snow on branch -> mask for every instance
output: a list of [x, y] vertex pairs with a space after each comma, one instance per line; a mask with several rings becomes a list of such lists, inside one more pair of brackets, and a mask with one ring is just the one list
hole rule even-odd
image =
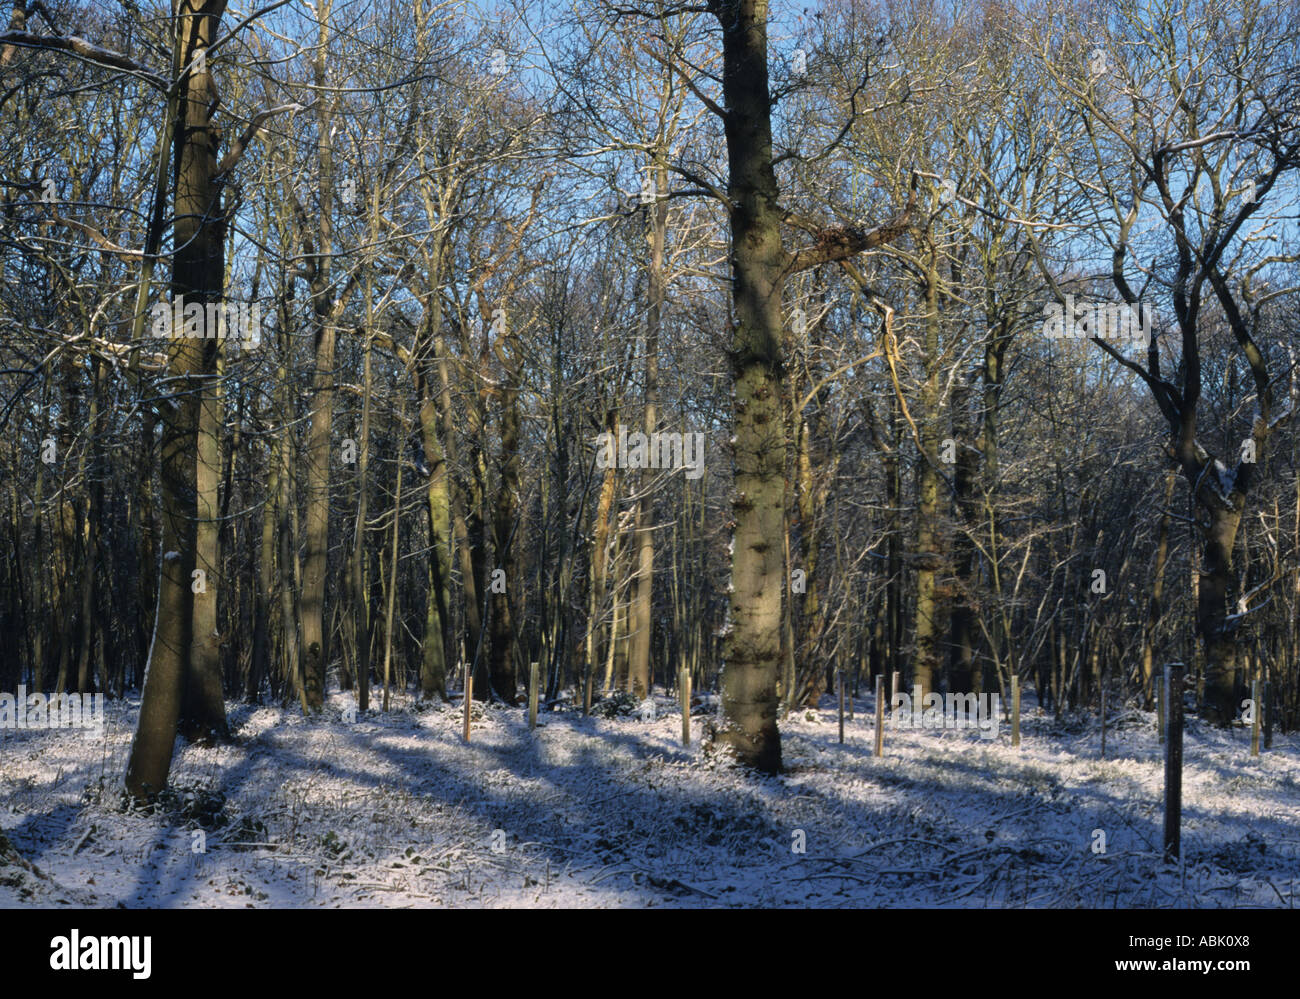
[[45, 36], [22, 31], [7, 31], [0, 34], [0, 45], [47, 49], [69, 52], [93, 64], [121, 70], [140, 77], [161, 91], [166, 92], [168, 84], [162, 77], [122, 54], [96, 45], [84, 39], [74, 36]]

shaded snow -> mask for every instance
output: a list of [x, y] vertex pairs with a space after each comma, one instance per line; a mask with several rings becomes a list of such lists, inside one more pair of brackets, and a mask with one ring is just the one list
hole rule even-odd
[[[335, 694], [323, 718], [309, 720], [281, 707], [229, 706], [236, 744], [211, 749], [178, 744], [171, 778], [177, 796], [162, 814], [125, 813], [117, 794], [139, 702], [109, 704], [104, 738], [92, 742], [72, 731], [0, 731], [0, 831], [36, 872], [0, 855], [0, 905], [189, 906], [953, 906], [1278, 906], [1292, 904], [1300, 886], [1300, 738], [1277, 736], [1273, 750], [1252, 761], [1245, 731], [1219, 732], [1190, 719], [1185, 743], [1183, 871], [1160, 862], [1162, 758], [1151, 715], [1128, 710], [1108, 732], [1108, 760], [1099, 760], [1096, 724], [1062, 726], [1029, 712], [1020, 751], [1011, 748], [1009, 723], [992, 742], [973, 732], [886, 729], [886, 757], [872, 758], [871, 698], [859, 698], [840, 747], [833, 711], [802, 712], [782, 723], [785, 775], [756, 779], [700, 749], [704, 718], [694, 717], [690, 749], [680, 747], [680, 719], [671, 700], [660, 696], [656, 721], [544, 712], [533, 736], [520, 709], [477, 708], [472, 742], [463, 744], [458, 706], [412, 707], [344, 722], [351, 695]], [[1106, 834], [1106, 853], [1092, 853], [1097, 828]], [[192, 852], [198, 829], [206, 836], [206, 853]], [[791, 853], [802, 829], [807, 853]]]

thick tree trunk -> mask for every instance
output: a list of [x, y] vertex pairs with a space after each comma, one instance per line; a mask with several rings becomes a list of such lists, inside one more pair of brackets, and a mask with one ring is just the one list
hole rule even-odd
[[780, 642], [785, 444], [782, 414], [781, 295], [785, 264], [772, 159], [765, 0], [727, 0], [715, 4], [724, 40], [723, 84], [728, 152], [734, 321], [732, 368], [734, 384], [734, 525], [729, 613], [722, 679], [722, 721], [714, 738], [742, 762], [765, 773], [781, 771], [776, 687], [780, 666]]
[[1170, 509], [1177, 480], [1177, 470], [1171, 470], [1167, 474], [1163, 508], [1159, 523], [1156, 555], [1147, 615], [1143, 631], [1140, 681], [1142, 685], [1143, 706], [1145, 710], [1151, 710], [1153, 703], [1153, 693], [1155, 635], [1162, 613], [1162, 603], [1165, 571], [1168, 559], [1170, 518]]
[[220, 476], [220, 433], [223, 422], [220, 387], [215, 374], [205, 379], [200, 390], [199, 423], [197, 431], [195, 555], [195, 569], [203, 571], [201, 581], [192, 582], [194, 614], [190, 663], [182, 699], [180, 730], [191, 741], [210, 743], [229, 738], [223, 694], [217, 607], [218, 594], [221, 587], [218, 502], [218, 487]]
[[341, 305], [331, 279], [333, 189], [332, 112], [322, 92], [327, 83], [330, 5], [325, 2], [319, 13], [320, 29], [314, 73], [322, 107], [318, 120], [319, 210], [317, 235], [318, 251], [313, 260], [311, 286], [315, 328], [311, 410], [306, 449], [307, 493], [302, 594], [300, 604], [302, 641], [304, 697], [309, 710], [318, 711], [323, 707], [329, 654], [324, 617], [328, 564], [330, 469], [330, 446], [335, 391], [334, 387], [335, 337], [334, 321]]
[[1212, 508], [1209, 528], [1203, 530], [1204, 554], [1204, 570], [1201, 575], [1197, 605], [1197, 623], [1206, 658], [1202, 712], [1203, 717], [1215, 724], [1228, 725], [1236, 715], [1235, 688], [1239, 651], [1233, 623], [1228, 620], [1232, 590], [1236, 583], [1233, 565], [1233, 550], [1241, 517], [1241, 512]]
[[[204, 354], [216, 342], [173, 338], [168, 345], [168, 372], [176, 389], [163, 403], [161, 461], [163, 552], [157, 611], [137, 730], [126, 768], [125, 786], [138, 802], [151, 798], [166, 786], [190, 660], [193, 617], [192, 571], [195, 560], [195, 464], [201, 378], [213, 361]], [[205, 301], [220, 281], [222, 237], [215, 222], [220, 215], [212, 184], [216, 139], [208, 117], [217, 100], [211, 74], [190, 72], [182, 89], [179, 120], [174, 139], [175, 201], [173, 296], [181, 294]], [[207, 50], [215, 37], [226, 0], [177, 0], [174, 6], [178, 44], [173, 60], [174, 71], [193, 62], [199, 49]]]

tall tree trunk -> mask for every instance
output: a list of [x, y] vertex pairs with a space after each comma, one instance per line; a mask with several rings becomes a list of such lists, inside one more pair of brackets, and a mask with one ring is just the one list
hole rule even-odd
[[[651, 684], [650, 659], [653, 633], [654, 505], [651, 487], [656, 470], [644, 466], [640, 471], [635, 523], [636, 572], [629, 617], [629, 682], [631, 694], [639, 700], [648, 696]], [[651, 442], [657, 429], [659, 343], [665, 294], [665, 253], [667, 222], [667, 169], [662, 160], [662, 149], [657, 146], [651, 165], [654, 182], [655, 199], [648, 212], [646, 238], [648, 246], [647, 275], [648, 299], [645, 333], [644, 386], [644, 433]]]
[[[196, 447], [196, 482], [195, 569], [202, 571], [201, 581], [192, 582], [194, 612], [190, 666], [182, 696], [180, 730], [189, 740], [210, 743], [228, 738], [223, 692], [217, 602], [221, 586], [218, 502], [218, 486], [220, 478], [220, 433], [223, 422], [221, 391], [216, 372], [204, 380], [200, 389], [200, 408]], [[218, 343], [205, 343], [205, 347], [218, 348]]]
[[734, 324], [732, 371], [734, 383], [734, 523], [729, 611], [722, 678], [722, 720], [714, 739], [731, 750], [739, 761], [763, 772], [776, 773], [782, 769], [776, 686], [780, 668], [780, 644], [785, 438], [782, 416], [781, 297], [785, 260], [781, 237], [777, 187], [772, 162], [766, 0], [723, 0], [714, 4], [724, 37], [723, 86], [728, 153]]
[[[593, 677], [599, 665], [605, 661], [605, 636], [604, 613], [609, 563], [609, 543], [617, 484], [617, 466], [612, 461], [603, 471], [603, 478], [595, 510], [590, 551], [590, 583], [586, 656], [588, 676]], [[609, 409], [606, 414], [605, 426], [608, 433], [617, 434], [617, 409]]]
[[427, 495], [428, 527], [431, 549], [428, 566], [428, 589], [425, 631], [423, 641], [420, 689], [423, 697], [437, 696], [446, 701], [446, 651], [450, 577], [451, 521], [451, 475], [439, 437], [431, 371], [424, 371], [419, 377], [420, 408], [419, 412], [425, 461], [428, 468]]
[[1212, 507], [1209, 524], [1202, 532], [1205, 569], [1201, 574], [1197, 602], [1197, 623], [1206, 656], [1202, 716], [1213, 723], [1223, 725], [1230, 723], [1236, 714], [1235, 689], [1239, 650], [1234, 624], [1228, 617], [1236, 580], [1233, 562], [1233, 551], [1241, 518], [1241, 511]]
[[156, 419], [153, 407], [146, 404], [141, 407], [140, 443], [135, 471], [136, 489], [132, 510], [135, 535], [138, 539], [137, 554], [137, 577], [135, 612], [136, 682], [142, 675], [142, 665], [148, 661], [156, 606], [159, 558], [154, 508], [153, 469], [156, 457], [155, 444]]
[[[830, 484], [834, 479], [838, 458], [816, 460], [821, 456], [815, 452], [816, 433], [820, 428], [820, 414], [812, 421], [797, 413], [794, 417], [796, 438], [795, 459], [801, 559], [805, 577], [805, 594], [802, 607], [803, 633], [800, 643], [801, 652], [796, 704], [816, 707], [827, 688], [827, 659], [818, 652], [826, 626], [822, 579], [818, 564], [823, 532], [823, 521]], [[822, 399], [814, 401], [820, 407]]]
[[[398, 586], [402, 490], [404, 466], [404, 448], [398, 447], [393, 514], [393, 533], [391, 555], [391, 566], [388, 581], [384, 647], [382, 709], [387, 712], [390, 706], [391, 667], [394, 636], [395, 605]], [[406, 406], [404, 398], [398, 414], [397, 440], [405, 442], [407, 438]]]
[[995, 628], [989, 637], [991, 653], [1000, 677], [1004, 661], [1006, 665], [1005, 689], [1009, 690], [1010, 675], [1018, 672], [1018, 657], [1012, 642], [1010, 611], [1004, 598], [1000, 565], [1001, 551], [997, 512], [994, 501], [999, 479], [999, 410], [1003, 379], [1003, 359], [1011, 341], [1010, 322], [1004, 320], [997, 335], [990, 338], [986, 345], [982, 375], [982, 418], [979, 442], [983, 500], [981, 515], [987, 526], [989, 569], [997, 614]]
[[972, 388], [968, 383], [954, 388], [952, 408], [953, 442], [956, 448], [954, 473], [955, 499], [962, 526], [954, 540], [954, 567], [957, 588], [951, 620], [951, 651], [950, 690], [964, 693], [981, 691], [982, 679], [975, 665], [976, 613], [976, 595], [979, 583], [975, 578], [974, 535], [981, 525], [981, 510], [977, 490], [980, 457], [973, 440], [974, 421], [969, 410]]
[[278, 461], [276, 506], [281, 626], [282, 634], [280, 663], [283, 695], [287, 702], [291, 692], [298, 695], [306, 712], [307, 708], [301, 674], [301, 639], [298, 610], [295, 598], [300, 591], [297, 554], [298, 532], [293, 473], [295, 448], [291, 402], [292, 392], [289, 376], [294, 338], [289, 332], [291, 320], [287, 295], [281, 295], [279, 311], [279, 335], [281, 357], [277, 372], [277, 390], [281, 428], [278, 446], [275, 451]]
[[[630, 525], [626, 514], [616, 514], [616, 532], [612, 565], [613, 593], [612, 626], [610, 655], [613, 688], [622, 691], [629, 690], [629, 640], [631, 587], [630, 582], [630, 559], [635, 554], [629, 530]], [[610, 690], [610, 676], [606, 677], [606, 690]]]
[[1140, 681], [1142, 685], [1143, 708], [1150, 711], [1153, 701], [1155, 633], [1162, 615], [1162, 603], [1164, 579], [1169, 547], [1170, 509], [1177, 480], [1177, 469], [1171, 469], [1167, 474], [1163, 508], [1159, 523], [1156, 555], [1147, 615], [1143, 631]]
[[[83, 503], [84, 517], [82, 525], [82, 558], [81, 605], [79, 610], [81, 639], [79, 650], [76, 687], [77, 691], [87, 693], [93, 689], [91, 677], [95, 644], [95, 634], [97, 581], [101, 566], [97, 551], [102, 503], [96, 501], [102, 474], [101, 464], [98, 458], [98, 429], [101, 386], [100, 363], [93, 358], [91, 364], [92, 371], [86, 428], [87, 438], [79, 463], [85, 496]], [[107, 651], [100, 645], [101, 659]], [[89, 464], [90, 474], [85, 473]]]
[[369, 711], [370, 683], [370, 658], [372, 631], [365, 548], [368, 532], [369, 459], [371, 410], [373, 337], [368, 327], [364, 345], [362, 414], [360, 434], [357, 449], [357, 506], [353, 544], [350, 560], [350, 573], [353, 631], [356, 660], [357, 707], [360, 712]]
[[[486, 348], [485, 344], [476, 374], [478, 390], [467, 402], [466, 422], [469, 466], [465, 502], [466, 511], [462, 550], [462, 563], [466, 570], [466, 648], [471, 660], [477, 660], [473, 675], [473, 693], [476, 700], [488, 701], [491, 697], [487, 657], [475, 653], [487, 639], [483, 617], [488, 598], [487, 558], [486, 551], [488, 473], [485, 455], [489, 393]], [[477, 599], [471, 600], [471, 590]], [[499, 576], [495, 585], [501, 585]]]
[[517, 703], [517, 683], [515, 663], [516, 635], [512, 614], [511, 594], [518, 591], [515, 525], [519, 514], [520, 464], [519, 361], [516, 355], [513, 330], [509, 327], [495, 348], [504, 370], [499, 398], [501, 453], [499, 480], [492, 513], [493, 547], [496, 558], [496, 570], [502, 572], [502, 584], [492, 586], [491, 638], [489, 673], [492, 689], [509, 705]]
[[925, 695], [933, 690], [935, 673], [940, 660], [939, 647], [941, 636], [941, 601], [936, 585], [938, 572], [941, 565], [939, 519], [939, 475], [935, 464], [938, 458], [939, 378], [939, 328], [937, 263], [932, 251], [926, 273], [926, 309], [923, 360], [926, 377], [921, 393], [922, 422], [920, 427], [917, 512], [916, 594], [913, 629], [916, 647], [912, 683]]
[[331, 281], [333, 187], [332, 114], [329, 100], [325, 97], [331, 4], [326, 0], [319, 12], [320, 27], [314, 74], [321, 104], [317, 126], [320, 206], [316, 236], [318, 251], [313, 259], [311, 287], [315, 330], [310, 423], [308, 427], [305, 544], [301, 613], [304, 697], [309, 710], [318, 711], [323, 707], [329, 651], [324, 624], [324, 612], [328, 563], [331, 429], [335, 396], [334, 384], [335, 320], [342, 300]]
[[888, 396], [888, 411], [890, 420], [887, 430], [890, 439], [883, 460], [885, 478], [887, 534], [887, 578], [885, 590], [886, 608], [886, 653], [884, 660], [888, 674], [903, 673], [903, 646], [906, 596], [904, 584], [903, 549], [901, 448], [903, 438], [901, 408], [897, 392], [889, 391]]
[[[466, 490], [452, 472], [456, 467], [456, 417], [452, 402], [450, 360], [445, 335], [439, 324], [431, 330], [438, 376], [438, 390], [435, 403], [443, 434], [442, 443], [447, 474], [447, 487], [450, 500], [451, 530], [449, 545], [454, 547], [460, 562], [465, 622], [462, 655], [472, 656], [481, 626], [482, 580], [472, 558], [466, 496]], [[483, 686], [475, 679], [476, 689]], [[463, 670], [463, 663], [458, 663], [458, 670]]]
[[[216, 342], [172, 338], [168, 346], [168, 371], [176, 391], [164, 401], [161, 458], [163, 553], [156, 620], [137, 729], [126, 768], [125, 786], [135, 800], [148, 800], [165, 787], [174, 746], [183, 688], [189, 671], [193, 614], [191, 575], [195, 560], [195, 453], [202, 379], [213, 360], [204, 355]], [[222, 237], [216, 222], [220, 214], [212, 184], [216, 139], [208, 116], [218, 101], [210, 73], [190, 71], [180, 89], [180, 118], [174, 134], [174, 247], [172, 293], [206, 302], [214, 291], [220, 293]], [[207, 51], [216, 35], [226, 0], [176, 0], [173, 7], [178, 35], [173, 58], [173, 75], [194, 62], [199, 49]]]
[[268, 484], [262, 512], [258, 582], [253, 604], [253, 642], [244, 698], [248, 704], [258, 704], [261, 680], [270, 675], [270, 624], [274, 586], [275, 540], [275, 504], [278, 488], [280, 438], [278, 434], [272, 441], [267, 460]]

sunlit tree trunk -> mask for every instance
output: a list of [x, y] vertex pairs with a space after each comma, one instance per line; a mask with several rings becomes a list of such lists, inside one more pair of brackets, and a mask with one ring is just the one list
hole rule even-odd
[[915, 595], [913, 631], [916, 649], [912, 677], [912, 685], [921, 689], [922, 696], [934, 689], [935, 674], [940, 661], [939, 648], [942, 632], [940, 595], [935, 588], [940, 567], [939, 496], [940, 479], [936, 466], [938, 458], [939, 358], [938, 272], [936, 260], [932, 254], [927, 265], [923, 361], [926, 377], [921, 393], [920, 454], [918, 458]]
[[[651, 486], [657, 470], [646, 467], [640, 470], [635, 520], [635, 578], [629, 615], [629, 688], [634, 697], [641, 699], [649, 694], [651, 680], [650, 660], [653, 632], [654, 526], [654, 503]], [[647, 274], [648, 298], [645, 325], [644, 394], [644, 431], [649, 440], [658, 428], [658, 384], [659, 344], [665, 295], [665, 251], [667, 224], [667, 171], [661, 160], [651, 164], [656, 198], [647, 214], [646, 240], [648, 245]]]
[[[216, 341], [172, 338], [168, 346], [168, 373], [172, 380], [172, 393], [162, 401], [161, 487], [162, 503], [162, 568], [154, 634], [145, 680], [137, 731], [127, 763], [125, 785], [136, 800], [152, 798], [166, 786], [190, 659], [193, 618], [192, 570], [195, 562], [195, 453], [202, 379], [212, 361], [204, 354]], [[215, 164], [215, 138], [209, 116], [217, 101], [211, 73], [189, 71], [180, 93], [180, 116], [174, 136], [175, 190], [174, 255], [172, 293], [204, 301], [220, 289], [222, 241], [212, 181]], [[207, 50], [216, 36], [226, 0], [177, 0], [173, 7], [178, 35], [173, 70], [195, 63], [198, 50]]]
[[722, 679], [722, 719], [715, 741], [729, 747], [740, 761], [768, 774], [781, 770], [776, 685], [780, 667], [780, 645], [785, 438], [782, 416], [781, 295], [784, 263], [777, 187], [773, 170], [767, 55], [767, 3], [763, 0], [730, 0], [713, 4], [724, 37], [723, 86], [728, 154], [733, 290], [734, 468], [731, 587]]

